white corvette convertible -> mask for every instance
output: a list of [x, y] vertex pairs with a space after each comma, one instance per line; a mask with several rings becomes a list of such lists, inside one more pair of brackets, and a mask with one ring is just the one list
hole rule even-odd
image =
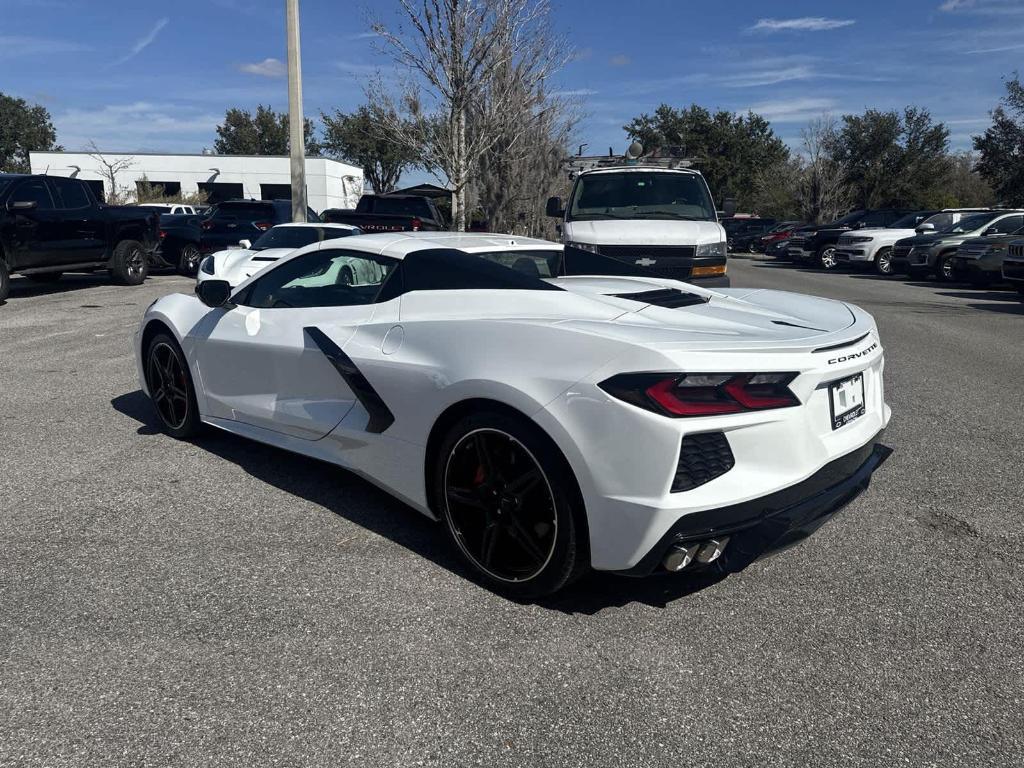
[[[520, 598], [556, 591], [588, 568], [644, 575], [656, 570], [737, 572], [759, 557], [805, 538], [865, 489], [890, 450], [877, 442], [891, 415], [883, 396], [883, 351], [872, 316], [846, 303], [774, 291], [750, 289], [703, 290], [582, 251], [519, 237], [426, 232], [365, 235], [319, 242], [293, 252], [236, 287], [216, 278], [197, 283], [196, 295], [166, 295], [148, 308], [135, 341], [141, 382], [168, 434], [186, 438], [207, 425], [351, 469], [443, 524], [458, 550], [483, 582]], [[358, 263], [359, 280], [345, 281], [336, 265]]]

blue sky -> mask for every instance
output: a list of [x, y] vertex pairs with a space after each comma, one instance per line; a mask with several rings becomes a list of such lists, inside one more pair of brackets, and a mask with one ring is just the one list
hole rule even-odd
[[[954, 148], [969, 148], [971, 135], [988, 125], [987, 114], [1003, 92], [1002, 78], [1024, 63], [1024, 0], [863, 0], [858, 3], [752, 0], [693, 2], [665, 0], [552, 0], [555, 26], [577, 53], [555, 86], [579, 99], [585, 116], [577, 135], [595, 153], [625, 147], [624, 122], [663, 103], [759, 112], [771, 121], [778, 135], [795, 146], [805, 122], [827, 111], [834, 114], [918, 104], [949, 124]], [[50, 110], [65, 148], [78, 150], [91, 141], [106, 150], [196, 152], [213, 145], [215, 127], [229, 106], [254, 108], [258, 102], [286, 109], [283, 0], [177, 0], [168, 3], [127, 0], [0, 0], [0, 91], [41, 103]], [[375, 50], [367, 14], [393, 19], [394, 1], [301, 0], [305, 107], [309, 116], [332, 108], [351, 109], [363, 102], [363, 83], [379, 69], [387, 75], [391, 64]]]

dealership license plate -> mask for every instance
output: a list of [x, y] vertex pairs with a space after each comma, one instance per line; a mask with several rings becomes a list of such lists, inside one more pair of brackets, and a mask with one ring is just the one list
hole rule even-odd
[[855, 375], [829, 385], [830, 408], [832, 420], [832, 429], [837, 430], [865, 414], [865, 401], [863, 375], [859, 373]]

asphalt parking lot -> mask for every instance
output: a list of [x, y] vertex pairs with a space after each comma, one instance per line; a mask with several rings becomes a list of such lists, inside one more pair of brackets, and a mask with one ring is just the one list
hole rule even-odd
[[681, 766], [1009, 766], [1024, 763], [1024, 502], [1020, 496], [1024, 462], [1024, 307], [1014, 293], [815, 272], [767, 262], [731, 261], [733, 285], [779, 288], [851, 300], [876, 314], [887, 353], [887, 395], [895, 416], [884, 440], [896, 450], [867, 493], [806, 543], [717, 583], [666, 577], [640, 581], [595, 575], [541, 606], [511, 603], [471, 583], [434, 525], [368, 484], [339, 470], [225, 435], [182, 444], [161, 435], [136, 382], [130, 339], [147, 304], [164, 293], [190, 289], [190, 280], [162, 275], [132, 289], [82, 275], [42, 289], [16, 278], [0, 323], [0, 764], [23, 766], [328, 766]]

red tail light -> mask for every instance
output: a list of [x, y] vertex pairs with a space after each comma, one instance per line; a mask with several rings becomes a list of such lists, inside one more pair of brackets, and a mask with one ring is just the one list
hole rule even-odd
[[411, 223], [412, 231], [419, 231], [422, 226], [422, 221], [418, 217], [414, 217]]
[[166, 238], [167, 234], [165, 231], [161, 230], [159, 232], [159, 238], [162, 239]]
[[252, 223], [254, 226], [264, 232], [274, 226], [273, 222], [269, 221], [257, 221]]
[[800, 401], [788, 387], [797, 373], [752, 373], [692, 374], [623, 374], [604, 381], [599, 386], [613, 396], [647, 410], [673, 417], [688, 417], [729, 414], [749, 411], [773, 409], [800, 405]]

